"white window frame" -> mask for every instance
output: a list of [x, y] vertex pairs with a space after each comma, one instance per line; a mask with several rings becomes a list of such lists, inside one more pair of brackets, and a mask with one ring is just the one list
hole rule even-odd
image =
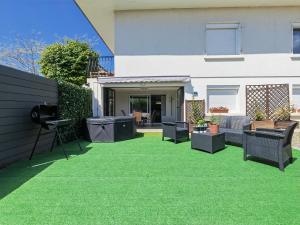
[[[292, 87], [292, 96], [291, 94], [292, 105], [294, 102], [294, 90], [300, 90], [300, 84], [293, 84]], [[297, 110], [300, 109], [300, 108], [296, 108]], [[300, 95], [299, 96], [300, 98]]]
[[206, 24], [205, 35], [205, 52], [206, 56], [210, 56], [214, 56], [214, 54], [210, 54], [208, 55], [207, 43], [207, 32], [208, 30], [227, 29], [235, 29], [236, 31], [236, 53], [232, 56], [237, 56], [241, 55], [242, 51], [241, 44], [241, 24], [236, 22], [229, 22], [227, 23], [210, 23]]
[[300, 54], [298, 53], [294, 53], [294, 29], [300, 29], [300, 22], [295, 22], [297, 23], [292, 23], [291, 28], [291, 54], [295, 55], [296, 56], [300, 56]]
[[206, 106], [207, 110], [207, 113], [210, 113], [209, 108], [210, 110], [209, 93], [208, 95], [209, 90], [235, 90], [237, 91], [236, 98], [236, 107], [235, 111], [229, 111], [229, 114], [239, 113], [240, 111], [240, 106], [239, 102], [240, 94], [240, 85], [207, 85], [206, 90], [206, 102], [207, 102]]

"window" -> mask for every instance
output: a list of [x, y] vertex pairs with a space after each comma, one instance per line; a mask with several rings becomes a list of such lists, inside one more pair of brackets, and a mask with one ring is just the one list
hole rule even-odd
[[240, 25], [238, 24], [208, 24], [206, 27], [206, 54], [209, 55], [239, 55], [240, 53]]
[[297, 112], [299, 112], [300, 114], [300, 85], [293, 85], [292, 94], [292, 103]]
[[293, 31], [293, 53], [296, 54], [300, 54], [300, 28], [294, 28]]
[[208, 106], [207, 108], [209, 113], [209, 109], [213, 107], [225, 107], [229, 109], [229, 113], [234, 113], [239, 111], [238, 104], [238, 96], [239, 86], [233, 85], [208, 85], [207, 88], [207, 100]]

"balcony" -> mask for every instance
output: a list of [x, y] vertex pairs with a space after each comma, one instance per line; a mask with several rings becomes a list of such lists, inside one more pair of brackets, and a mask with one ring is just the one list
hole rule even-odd
[[104, 77], [110, 77], [114, 76], [114, 56], [101, 56], [99, 57], [91, 57], [89, 60], [89, 62], [87, 68], [87, 77], [91, 78]]

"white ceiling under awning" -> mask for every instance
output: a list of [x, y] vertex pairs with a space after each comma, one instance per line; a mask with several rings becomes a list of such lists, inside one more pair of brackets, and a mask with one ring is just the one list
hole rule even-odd
[[102, 77], [98, 78], [98, 83], [107, 87], [157, 87], [161, 86], [168, 87], [176, 86], [176, 87], [180, 86], [184, 86], [186, 82], [187, 83], [190, 82], [190, 76], [150, 76], [146, 77]]
[[115, 38], [114, 23], [114, 11], [131, 10], [139, 10], [162, 9], [194, 8], [238, 7], [255, 7], [278, 6], [300, 6], [300, 0], [225, 0], [227, 1], [221, 0], [74, 0], [79, 7], [109, 48], [114, 53], [115, 48], [114, 43]]

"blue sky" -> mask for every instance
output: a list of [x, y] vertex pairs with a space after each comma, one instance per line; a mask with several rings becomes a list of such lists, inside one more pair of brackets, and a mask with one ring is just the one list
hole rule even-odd
[[99, 37], [96, 32], [85, 17], [80, 10], [72, 0], [0, 0], [0, 40], [4, 40], [9, 41], [9, 39], [13, 39], [17, 34], [30, 37], [32, 33], [36, 33], [41, 32], [40, 38], [49, 44], [56, 41], [58, 37], [66, 37], [86, 36], [91, 39], [97, 39], [97, 45], [93, 47], [102, 54], [100, 55], [111, 55], [111, 53]]

